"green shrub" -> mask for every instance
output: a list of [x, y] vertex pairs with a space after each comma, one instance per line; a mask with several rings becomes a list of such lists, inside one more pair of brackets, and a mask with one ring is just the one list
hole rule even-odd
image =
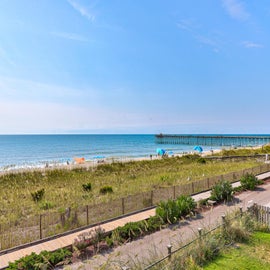
[[147, 227], [145, 223], [141, 221], [138, 222], [131, 222], [127, 223], [123, 226], [116, 229], [121, 240], [121, 242], [125, 242], [127, 240], [133, 240], [144, 234], [144, 231], [145, 233]]
[[254, 190], [258, 184], [258, 181], [255, 175], [247, 173], [241, 177], [240, 182], [243, 189], [248, 190]]
[[241, 186], [237, 186], [239, 187], [234, 187], [233, 190], [235, 192], [239, 192], [243, 191], [243, 187]]
[[246, 213], [240, 218], [230, 218], [232, 217], [225, 218], [225, 225], [223, 230], [222, 231], [222, 238], [228, 243], [232, 243], [237, 242], [239, 243], [247, 241], [250, 237], [251, 233], [254, 231], [256, 224], [254, 219], [250, 214]]
[[233, 197], [233, 188], [230, 182], [221, 180], [223, 181], [218, 182], [212, 189], [210, 199], [220, 202], [218, 201], [231, 201]]
[[177, 222], [179, 217], [179, 210], [175, 200], [168, 200], [167, 202], [163, 201], [160, 202], [156, 209], [156, 215], [157, 215], [162, 219], [164, 223], [168, 223], [172, 224]]
[[160, 182], [168, 184], [171, 184], [170, 177], [167, 175], [162, 175], [160, 178]]
[[91, 183], [89, 182], [90, 183], [82, 184], [82, 186], [83, 190], [87, 192], [91, 191], [92, 187]]
[[191, 213], [195, 208], [196, 204], [193, 198], [189, 196], [188, 196], [183, 195], [176, 199], [175, 201], [170, 199], [166, 202], [162, 201], [160, 203], [156, 209], [156, 215], [160, 217], [163, 221], [165, 223], [167, 223], [172, 224], [177, 222], [179, 218]]
[[48, 269], [52, 269], [59, 263], [65, 261], [70, 257], [71, 257], [72, 253], [66, 249], [60, 249], [54, 252], [42, 251], [39, 255], [33, 252], [31, 254], [26, 256], [19, 259], [14, 262], [10, 262], [8, 267], [7, 270], [31, 270]]
[[53, 208], [54, 206], [54, 204], [48, 201], [43, 201], [45, 202], [40, 203], [39, 208], [40, 206], [40, 209], [44, 210], [48, 210]]
[[109, 246], [107, 247], [111, 247], [110, 248], [114, 246], [114, 242], [112, 238], [112, 237], [107, 236], [105, 240], [107, 245]]
[[191, 163], [195, 161], [199, 161], [197, 160], [201, 158], [200, 155], [196, 154], [186, 154], [188, 155], [183, 155], [180, 159], [186, 164]]
[[209, 237], [204, 237], [203, 241], [200, 242], [196, 245], [189, 251], [190, 253], [190, 257], [194, 260], [195, 264], [195, 265], [202, 266], [207, 262], [208, 262], [214, 259], [219, 253], [220, 249], [223, 245], [223, 239], [214, 234], [212, 235], [207, 236]]
[[32, 193], [31, 194], [32, 198], [35, 202], [39, 202], [44, 196], [45, 192], [44, 188], [41, 189]]
[[177, 198], [176, 203], [178, 207], [179, 213], [179, 217], [188, 215], [189, 214], [195, 209], [196, 205], [195, 201], [191, 196], [181, 195], [181, 196]]
[[202, 157], [199, 157], [197, 161], [197, 162], [201, 164], [205, 164], [206, 163], [206, 159]]
[[102, 194], [113, 193], [113, 188], [110, 186], [105, 186], [101, 188], [100, 189], [100, 193]]

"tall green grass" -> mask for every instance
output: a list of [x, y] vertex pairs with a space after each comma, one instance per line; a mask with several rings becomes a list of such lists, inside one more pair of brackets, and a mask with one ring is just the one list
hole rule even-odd
[[[233, 162], [227, 161], [208, 161], [205, 163], [198, 162], [198, 156], [188, 156], [180, 158], [179, 157], [157, 160], [122, 163], [104, 164], [97, 167], [87, 169], [83, 168], [71, 170], [63, 169], [50, 170], [19, 173], [12, 173], [0, 176], [0, 222], [5, 222], [19, 219], [27, 219], [30, 215], [34, 215], [48, 211], [53, 211], [78, 206], [96, 204], [109, 201], [113, 199], [130, 195], [140, 192], [149, 191], [157, 188], [183, 184], [189, 182], [234, 171], [237, 171], [259, 165], [255, 160]], [[31, 193], [44, 189], [44, 194], [43, 199], [39, 202], [33, 201]], [[105, 186], [111, 186], [114, 193], [101, 194], [99, 189]], [[91, 192], [85, 192], [82, 188], [82, 184], [91, 183]]]

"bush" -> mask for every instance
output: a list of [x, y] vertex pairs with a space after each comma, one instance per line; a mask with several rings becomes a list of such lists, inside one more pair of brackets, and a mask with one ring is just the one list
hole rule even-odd
[[45, 202], [40, 203], [39, 208], [40, 206], [40, 209], [44, 210], [48, 210], [54, 208], [54, 204], [48, 201], [43, 201]]
[[196, 205], [196, 204], [193, 198], [190, 196], [181, 195], [178, 199], [177, 197], [176, 203], [179, 209], [179, 217], [188, 215], [189, 214], [195, 209]]
[[206, 159], [202, 157], [199, 157], [197, 161], [198, 163], [202, 164], [206, 164]]
[[254, 190], [258, 184], [258, 181], [255, 175], [247, 173], [241, 177], [240, 181], [241, 185], [244, 188], [242, 189], [249, 190]]
[[45, 192], [44, 188], [41, 189], [32, 193], [31, 194], [32, 198], [35, 202], [39, 202], [44, 196]]
[[110, 186], [105, 186], [101, 188], [100, 189], [100, 193], [102, 194], [113, 193], [113, 188]]
[[254, 230], [256, 225], [254, 220], [250, 214], [246, 213], [240, 218], [231, 218], [229, 215], [228, 220], [226, 217], [225, 220], [225, 226], [223, 231], [222, 229], [222, 237], [226, 242], [227, 243], [233, 243], [237, 242], [239, 243], [247, 241], [250, 237], [251, 234]]
[[82, 184], [82, 186], [83, 190], [87, 192], [91, 191], [92, 187], [91, 183], [89, 182], [90, 183]]
[[164, 223], [163, 219], [159, 218], [161, 217], [156, 215], [155, 216], [151, 216], [147, 221], [148, 227], [148, 231], [150, 232], [154, 232], [161, 229], [162, 225], [164, 225]]
[[39, 255], [33, 252], [29, 255], [26, 256], [19, 259], [14, 262], [10, 262], [8, 267], [7, 270], [23, 270], [27, 269], [28, 270], [49, 269], [54, 269], [54, 265], [55, 266], [59, 263], [65, 261], [70, 257], [71, 257], [72, 253], [66, 249], [60, 249], [54, 252], [42, 251]]
[[177, 222], [179, 217], [179, 210], [175, 200], [168, 200], [167, 202], [163, 201], [161, 201], [156, 209], [156, 215], [157, 215], [162, 219], [164, 223], [167, 223], [172, 224]]
[[177, 222], [179, 218], [185, 216], [189, 214], [195, 209], [196, 205], [196, 204], [193, 198], [189, 196], [181, 195], [176, 201], [172, 200], [168, 200], [167, 202], [162, 201], [158, 206], [156, 209], [156, 215], [157, 215], [162, 219], [164, 223], [167, 223], [172, 224]]
[[93, 245], [96, 252], [98, 249], [99, 242], [100, 242], [106, 238], [106, 234], [105, 229], [101, 228], [102, 227], [97, 227], [97, 228], [90, 230], [90, 231], [79, 234], [77, 238], [75, 240], [73, 244], [78, 250], [82, 250], [91, 245]]
[[233, 188], [230, 182], [226, 181], [219, 181], [212, 189], [210, 199], [220, 202], [218, 201], [231, 201], [233, 197]]

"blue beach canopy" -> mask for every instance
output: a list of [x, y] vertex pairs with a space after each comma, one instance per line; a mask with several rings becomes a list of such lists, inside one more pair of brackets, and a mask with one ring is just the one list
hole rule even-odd
[[195, 146], [193, 149], [196, 151], [201, 152], [199, 153], [203, 152], [203, 148], [200, 146]]
[[164, 149], [158, 148], [157, 147], [156, 151], [158, 155], [164, 155], [166, 151]]
[[92, 157], [95, 159], [101, 159], [105, 158], [105, 156], [99, 155]]

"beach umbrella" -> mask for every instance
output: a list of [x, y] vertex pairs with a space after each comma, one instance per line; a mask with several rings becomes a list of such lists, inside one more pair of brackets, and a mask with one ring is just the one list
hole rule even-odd
[[166, 151], [164, 149], [158, 148], [156, 150], [157, 154], [163, 156], [164, 155]]
[[193, 149], [196, 151], [200, 152], [199, 153], [203, 152], [203, 148], [200, 146], [195, 146]]
[[104, 159], [106, 157], [102, 155], [98, 155], [93, 157], [95, 159]]

